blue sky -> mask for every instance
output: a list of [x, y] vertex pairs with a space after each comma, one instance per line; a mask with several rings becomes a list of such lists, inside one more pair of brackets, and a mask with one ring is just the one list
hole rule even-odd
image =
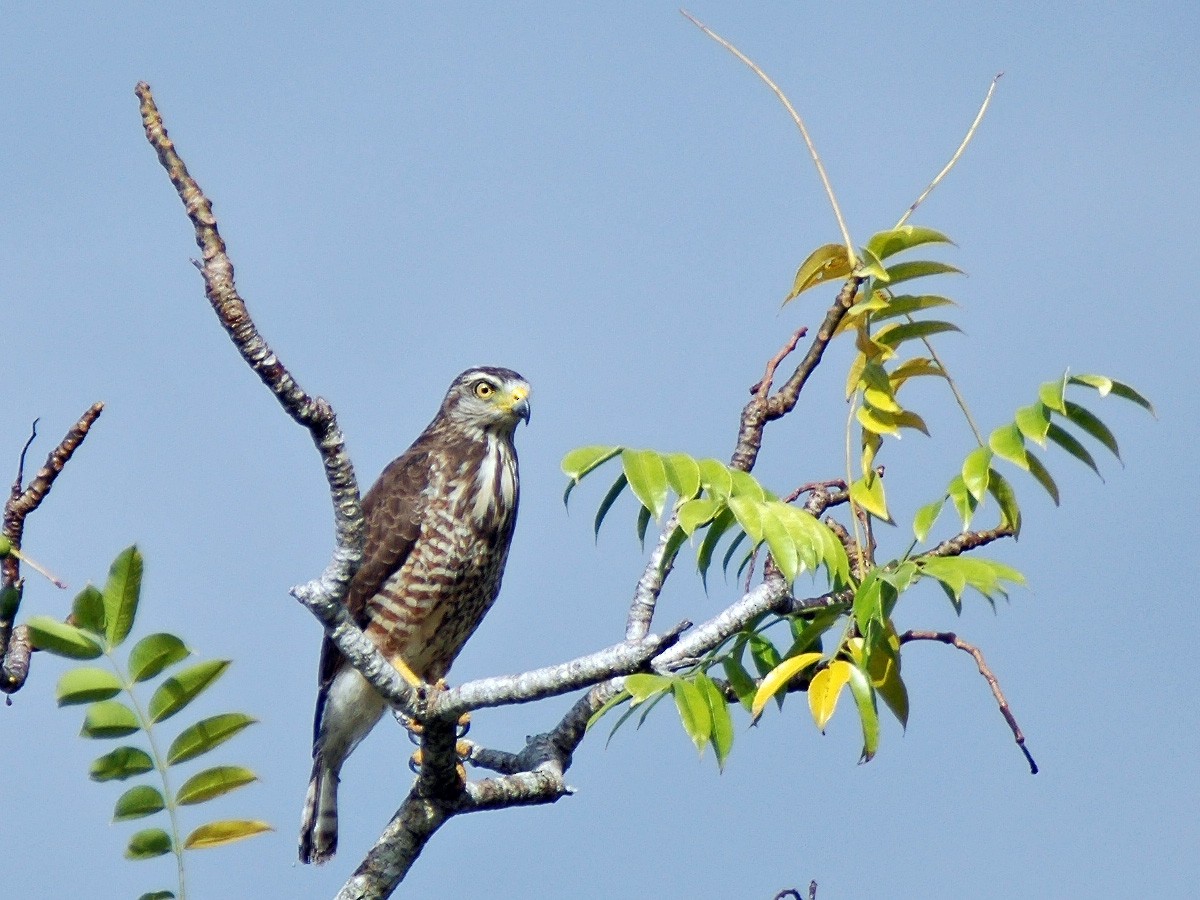
[[[453, 670], [457, 680], [551, 663], [617, 641], [642, 558], [624, 505], [595, 545], [589, 527], [600, 484], [562, 510], [560, 456], [583, 443], [619, 443], [727, 457], [747, 388], [792, 329], [817, 324], [830, 296], [816, 292], [779, 311], [798, 262], [838, 233], [797, 133], [766, 87], [665, 3], [321, 6], [317, 4], [5, 4], [0, 13], [0, 286], [8, 377], [0, 456], [12, 468], [33, 417], [42, 421], [37, 460], [93, 400], [108, 403], [100, 423], [27, 529], [26, 548], [78, 589], [135, 540], [148, 558], [141, 628], [179, 630], [199, 654], [236, 660], [201, 709], [243, 708], [262, 719], [220, 759], [251, 765], [263, 782], [224, 800], [219, 813], [269, 819], [277, 833], [191, 860], [193, 897], [331, 897], [407, 790], [409, 742], [398, 728], [379, 728], [344, 770], [341, 855], [321, 871], [295, 865], [295, 835], [306, 781], [319, 628], [286, 589], [318, 573], [332, 545], [328, 501], [315, 453], [230, 347], [203, 298], [190, 227], [139, 126], [133, 84], [148, 80], [183, 156], [213, 201], [252, 314], [302, 384], [334, 402], [364, 485], [424, 427], [451, 378], [472, 363], [509, 365], [533, 382], [533, 421], [520, 435], [523, 507], [501, 600]], [[806, 116], [858, 243], [894, 222], [956, 146], [995, 73], [1005, 71], [992, 108], [965, 159], [914, 219], [956, 239], [941, 255], [970, 274], [942, 285], [966, 334], [939, 342], [985, 430], [1001, 424], [1062, 369], [1105, 372], [1135, 384], [1157, 403], [1158, 422], [1110, 400], [1098, 408], [1120, 437], [1125, 465], [1101, 459], [1106, 484], [1060, 454], [1061, 510], [1018, 481], [1028, 521], [1020, 543], [996, 552], [1030, 579], [995, 615], [980, 600], [956, 617], [938, 591], [918, 592], [900, 607], [900, 627], [950, 628], [984, 647], [1043, 770], [1031, 778], [969, 657], [938, 645], [911, 646], [903, 659], [914, 708], [906, 734], [890, 722], [877, 759], [858, 767], [858, 725], [847, 708], [821, 737], [799, 702], [739, 733], [726, 773], [696, 755], [670, 714], [580, 749], [568, 779], [580, 792], [554, 806], [456, 819], [433, 840], [400, 895], [762, 897], [818, 879], [822, 897], [1188, 896], [1200, 875], [1193, 643], [1200, 615], [1184, 574], [1194, 568], [1196, 410], [1192, 356], [1198, 18], [1192, 4], [698, 4], [691, 11], [760, 62]], [[0, 714], [5, 885], [14, 896], [132, 896], [170, 881], [170, 863], [120, 860], [129, 825], [107, 825], [118, 789], [86, 782], [87, 762], [103, 748], [76, 739], [80, 713], [52, 706], [59, 662], [38, 656], [30, 682]], [[839, 474], [846, 346], [835, 347], [792, 418], [771, 429], [759, 473], [775, 489]], [[972, 443], [941, 393], [919, 397], [935, 435], [888, 445], [893, 505], [910, 510], [935, 496]], [[506, 749], [558, 720], [564, 701], [477, 716], [475, 737]], [[660, 625], [714, 613], [737, 594], [718, 579], [708, 596], [682, 571], [665, 592]], [[23, 611], [65, 614], [70, 595], [32, 581]]]

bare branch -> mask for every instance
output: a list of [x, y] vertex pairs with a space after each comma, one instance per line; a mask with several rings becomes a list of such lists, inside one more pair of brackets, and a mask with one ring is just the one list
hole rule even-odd
[[965, 531], [939, 544], [919, 557], [940, 557], [957, 556], [1001, 539], [1014, 536], [1015, 532], [1012, 526], [1005, 524], [992, 529], [977, 532]]
[[1025, 738], [1011, 710], [997, 679], [986, 663], [980, 650], [951, 632], [938, 632], [909, 630], [899, 637], [901, 644], [916, 641], [936, 641], [953, 646], [969, 654], [974, 658], [980, 673], [987, 682], [999, 707], [1001, 713], [1013, 734], [1016, 743], [1028, 762], [1032, 774], [1037, 774], [1039, 770], [1035, 761], [1025, 744]]
[[[39, 507], [50, 491], [57, 478], [87, 435], [104, 408], [103, 402], [96, 402], [86, 411], [52, 451], [27, 487], [22, 487], [26, 455], [36, 434], [36, 421], [19, 457], [18, 472], [3, 511], [3, 533], [16, 551], [6, 554], [0, 562], [0, 589], [7, 594], [0, 610], [0, 691], [10, 694], [20, 689], [27, 679], [30, 660], [30, 645], [23, 629], [13, 630], [23, 593], [23, 581], [20, 574], [20, 552], [26, 517]], [[43, 572], [58, 588], [66, 587], [61, 581]]]

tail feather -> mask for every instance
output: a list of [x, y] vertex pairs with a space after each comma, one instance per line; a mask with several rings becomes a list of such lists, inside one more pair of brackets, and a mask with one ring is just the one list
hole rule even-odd
[[302, 863], [324, 864], [336, 854], [338, 836], [337, 789], [339, 779], [337, 772], [327, 766], [319, 755], [314, 761], [312, 774], [306, 797], [299, 842], [299, 858]]

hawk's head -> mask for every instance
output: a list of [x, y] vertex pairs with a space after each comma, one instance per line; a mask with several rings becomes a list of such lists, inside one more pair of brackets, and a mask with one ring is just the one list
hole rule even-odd
[[525, 378], [510, 369], [495, 367], [474, 367], [460, 374], [451, 385], [441, 407], [441, 415], [463, 429], [511, 435], [520, 420], [528, 421], [530, 414], [529, 398], [530, 388]]

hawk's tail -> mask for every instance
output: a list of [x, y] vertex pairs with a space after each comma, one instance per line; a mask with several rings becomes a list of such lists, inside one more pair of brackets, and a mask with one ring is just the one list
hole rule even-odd
[[337, 814], [337, 798], [338, 774], [318, 755], [314, 760], [312, 773], [306, 797], [299, 842], [299, 858], [302, 863], [325, 863], [334, 856], [337, 848], [338, 829]]

